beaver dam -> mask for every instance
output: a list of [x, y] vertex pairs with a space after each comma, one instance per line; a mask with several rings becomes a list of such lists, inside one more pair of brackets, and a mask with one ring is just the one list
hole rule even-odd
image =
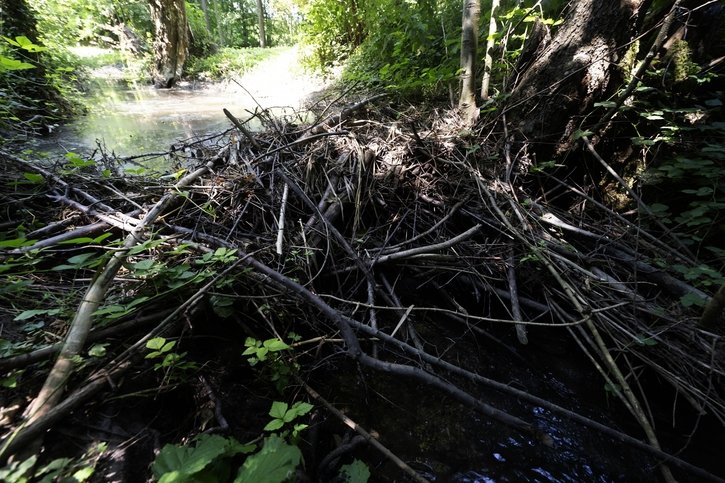
[[[90, 159], [73, 154], [56, 163], [37, 162], [25, 155], [2, 152], [2, 239], [0, 256], [2, 344], [2, 456], [6, 473], [34, 464], [49, 476], [68, 475], [99, 481], [240, 481], [499, 481], [717, 481], [723, 477], [724, 374], [722, 306], [676, 267], [701, 266], [677, 238], [641, 210], [614, 210], [595, 187], [555, 177], [547, 170], [514, 166], [505, 136], [488, 126], [470, 130], [449, 110], [408, 106], [382, 95], [316, 110], [318, 122], [308, 125], [255, 112], [264, 129], [252, 132], [229, 112], [231, 130], [197, 141], [181, 143], [160, 157], [174, 169], [158, 175], [142, 168], [145, 157], [117, 158], [99, 151]], [[716, 312], [703, 318], [704, 306]]]

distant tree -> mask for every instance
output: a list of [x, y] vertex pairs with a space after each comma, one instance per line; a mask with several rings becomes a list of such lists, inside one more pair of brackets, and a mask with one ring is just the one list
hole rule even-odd
[[461, 48], [460, 66], [462, 71], [461, 76], [461, 90], [459, 102], [459, 107], [464, 117], [472, 124], [477, 119], [476, 94], [476, 65], [480, 11], [480, 0], [464, 0], [463, 6]]
[[264, 48], [266, 45], [265, 22], [265, 15], [264, 8], [262, 0], [256, 0], [257, 8], [258, 23], [259, 33], [259, 39], [260, 47]]
[[189, 45], [189, 30], [184, 0], [150, 0], [151, 17], [154, 28], [154, 41], [155, 65], [153, 77], [155, 87], [160, 88], [171, 88], [180, 77], [188, 55]]

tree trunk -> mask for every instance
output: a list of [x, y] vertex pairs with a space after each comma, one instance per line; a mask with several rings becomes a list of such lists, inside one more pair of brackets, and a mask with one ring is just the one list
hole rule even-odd
[[643, 0], [626, 0], [614, 2], [597, 0], [581, 0], [570, 4], [570, 10], [565, 21], [550, 41], [545, 45], [532, 46], [536, 52], [520, 74], [509, 99], [506, 112], [519, 140], [537, 143], [537, 152], [545, 157], [565, 152], [571, 146], [572, 136], [577, 129], [582, 129], [583, 115], [591, 110], [594, 103], [613, 93], [620, 84], [623, 78], [617, 64], [634, 36]]
[[492, 0], [491, 13], [489, 24], [488, 34], [485, 52], [484, 63], [484, 70], [481, 88], [481, 97], [484, 102], [489, 99], [489, 87], [493, 60], [491, 54], [495, 41], [494, 36], [497, 29], [495, 15], [496, 10], [499, 6], [499, 0]]
[[211, 35], [212, 34], [212, 30], [210, 17], [208, 4], [208, 0], [201, 0], [200, 4], [204, 15], [206, 28], [208, 33]]
[[477, 119], [478, 110], [476, 104], [476, 61], [478, 41], [478, 30], [480, 14], [480, 0], [464, 0], [463, 4], [462, 23], [461, 53], [460, 64], [462, 70], [461, 79], [461, 90], [459, 102], [459, 107], [464, 118], [471, 124]]
[[225, 46], [226, 44], [225, 38], [224, 31], [221, 19], [221, 15], [218, 3], [219, 0], [211, 0], [216, 22], [216, 27], [219, 40], [219, 44], [220, 48]]
[[257, 0], [257, 11], [259, 31], [259, 37], [260, 47], [265, 48], [266, 46], [265, 24], [265, 20], [264, 9], [262, 0]]
[[184, 0], [150, 0], [151, 14], [155, 36], [154, 44], [155, 60], [154, 85], [158, 88], [171, 88], [180, 77], [188, 55], [189, 41], [188, 33], [189, 29], [186, 16]]

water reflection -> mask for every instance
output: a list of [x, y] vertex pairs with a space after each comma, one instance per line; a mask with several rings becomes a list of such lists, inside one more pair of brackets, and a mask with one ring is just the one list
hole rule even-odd
[[91, 112], [60, 128], [54, 136], [40, 147], [52, 151], [89, 151], [97, 148], [97, 142], [101, 142], [108, 151], [120, 156], [127, 156], [150, 152], [160, 152], [169, 150], [171, 145], [181, 140], [195, 138], [222, 131], [231, 126], [221, 109], [226, 108], [240, 118], [247, 118], [246, 108], [253, 109], [253, 102], [245, 94], [226, 91], [221, 87], [209, 87], [201, 89], [192, 89], [187, 86], [165, 90], [158, 90], [148, 86], [138, 86], [134, 88], [121, 88], [108, 85], [104, 87], [95, 95]]

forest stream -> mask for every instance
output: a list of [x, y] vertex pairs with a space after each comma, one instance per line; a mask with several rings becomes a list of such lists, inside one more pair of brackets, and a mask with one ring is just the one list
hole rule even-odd
[[[307, 97], [325, 86], [324, 80], [303, 73], [299, 65], [297, 48], [291, 48], [261, 63], [241, 78], [215, 83], [182, 82], [170, 89], [159, 89], [138, 83], [127, 85], [116, 80], [119, 74], [111, 69], [102, 69], [95, 73], [93, 85], [90, 90], [91, 106], [87, 114], [57, 128], [52, 136], [38, 141], [36, 149], [54, 154], [63, 154], [70, 151], [89, 154], [101, 145], [105, 151], [123, 157], [156, 152], [165, 152], [178, 143], [197, 139], [229, 129], [232, 125], [223, 112], [224, 107], [241, 120], [249, 118], [255, 110], [268, 109], [277, 115], [293, 114]], [[260, 127], [259, 120], [251, 119], [248, 127], [252, 130]]]

